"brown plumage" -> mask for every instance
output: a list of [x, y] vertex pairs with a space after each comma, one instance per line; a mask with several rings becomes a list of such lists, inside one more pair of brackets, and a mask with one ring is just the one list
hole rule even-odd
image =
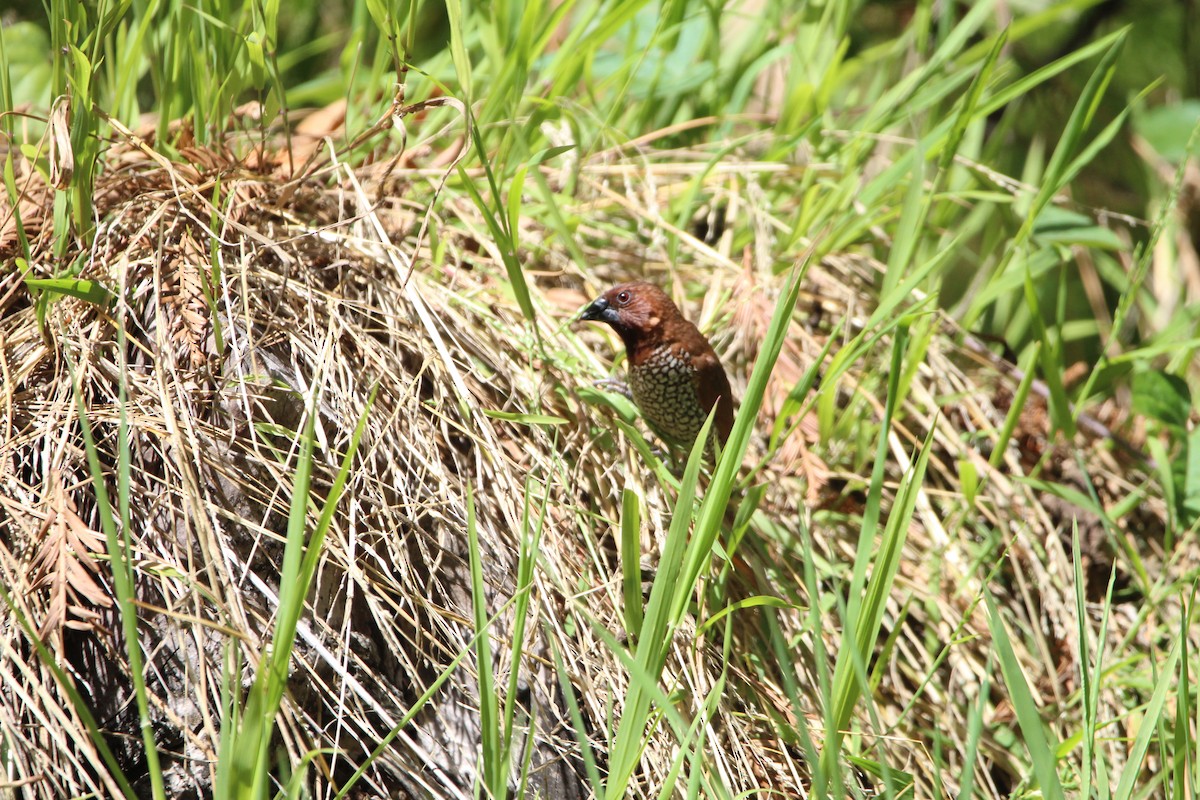
[[715, 403], [717, 409], [712, 429], [721, 445], [725, 443], [732, 427], [734, 414], [731, 388], [726, 374], [712, 346], [694, 325], [683, 317], [676, 305], [661, 289], [650, 283], [638, 282], [614, 286], [591, 303], [582, 313], [580, 319], [606, 322], [620, 335], [627, 349], [629, 387], [633, 400], [654, 432], [669, 444], [680, 448], [690, 448]]

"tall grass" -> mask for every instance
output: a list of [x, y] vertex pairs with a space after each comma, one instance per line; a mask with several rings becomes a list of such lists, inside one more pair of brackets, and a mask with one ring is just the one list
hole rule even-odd
[[[347, 99], [353, 121], [376, 120], [401, 81], [407, 103], [445, 93], [465, 109], [459, 121], [436, 108], [413, 136], [441, 148], [456, 136], [470, 153], [448, 177], [445, 192], [479, 209], [503, 294], [514, 298], [541, 356], [555, 360], [553, 337], [575, 336], [548, 328], [533, 276], [550, 251], [584, 262], [580, 239], [605, 234], [654, 260], [680, 262], [700, 248], [685, 229], [711, 198], [704, 187], [725, 154], [736, 151], [791, 169], [780, 178], [744, 178], [770, 213], [776, 300], [729, 442], [709, 476], [699, 447], [679, 480], [658, 469], [674, 509], [648, 603], [642, 606], [637, 544], [642, 521], [637, 488], [626, 487], [620, 523], [621, 599], [632, 655], [606, 629], [595, 633], [622, 657], [631, 687], [604, 738], [604, 770], [586, 737], [579, 743], [595, 795], [613, 799], [629, 794], [650, 737], [666, 729], [680, 748], [662, 795], [733, 797], [716, 770], [704, 718], [728, 687], [719, 685], [687, 714], [663, 669], [686, 619], [701, 614], [695, 647], [717, 632], [729, 668], [733, 616], [751, 608], [761, 611], [764, 653], [778, 662], [795, 725], [778, 723], [803, 752], [815, 796], [847, 796], [855, 769], [877, 775], [889, 797], [912, 791], [913, 778], [870, 743], [887, 728], [874, 705], [881, 656], [895, 647], [886, 625], [905, 539], [922, 501], [938, 423], [906, 450], [899, 426], [941, 313], [967, 331], [1001, 336], [1017, 355], [1022, 377], [987, 464], [999, 468], [1037, 378], [1046, 384], [1052, 436], [1073, 436], [1089, 400], [1125, 388], [1120, 375], [1095, 368], [1076, 392], [1061, 377], [1081, 349], [1104, 353], [1103, 365], [1153, 372], [1175, 347], [1174, 370], [1194, 380], [1195, 326], [1189, 311], [1152, 332], [1144, 350], [1122, 339], [1146, 292], [1151, 249], [1169, 227], [1185, 164], [1131, 269], [1091, 216], [1061, 214], [1061, 200], [1121, 133], [1141, 96], [1107, 119], [1099, 113], [1120, 64], [1128, 30], [1117, 30], [1023, 73], [1011, 50], [1093, 3], [1054, 3], [1006, 28], [996, 25], [996, 4], [916, 3], [913, 23], [870, 47], [854, 43], [856, 4], [766, 4], [759, 19], [722, 4], [639, 0], [422, 4], [361, 0], [324, 39], [298, 41], [280, 2], [49, 2], [52, 75], [44, 139], [5, 149], [4, 180], [31, 295], [57, 298], [80, 269], [96, 224], [93, 197], [111, 135], [101, 111], [135, 129], [141, 113], [155, 114], [158, 147], [232, 146], [245, 156], [300, 103]], [[790, 332], [807, 268], [847, 251], [879, 262], [875, 306], [831, 335], [825, 360], [795, 386], [770, 442], [778, 446], [786, 418], [814, 410], [822, 447], [855, 449], [845, 471], [867, 475], [853, 564], [818, 565], [808, 524], [792, 551], [800, 556], [811, 629], [836, 621], [843, 646], [830, 654], [816, 635], [817, 685], [806, 685], [773, 612], [799, 605], [777, 598], [733, 599], [704, 581], [738, 544], [725, 515], [740, 493], [747, 505], [737, 536], [770, 536], [741, 471], [771, 373]], [[1189, 678], [1197, 668], [1189, 631], [1191, 599], [1183, 620], [1157, 620], [1174, 638], [1164, 658], [1154, 651], [1107, 652], [1103, 645], [1113, 603], [1111, 583], [1094, 633], [1080, 588], [1074, 594], [1083, 659], [1072, 721], [1051, 727], [1023, 674], [1017, 649], [1036, 649], [1039, 633], [1015, 629], [997, 593], [985, 585], [971, 600], [985, 608], [994, 673], [982, 684], [956, 764], [980, 753], [991, 681], [1011, 700], [1020, 732], [1007, 756], [1028, 769], [1028, 792], [1063, 798], [1067, 755], [1080, 746], [1081, 797], [1140, 798], [1147, 753], [1156, 752], [1176, 793], [1195, 778]], [[319, 506], [310, 495], [313, 413], [296, 437], [295, 478], [272, 645], [252, 658], [253, 684], [244, 699], [230, 669], [216, 790], [223, 798], [273, 795], [271, 742], [305, 598], [369, 408], [360, 419], [337, 484]], [[687, 190], [675, 193], [634, 225], [597, 230], [575, 204], [576, 196], [605, 189], [580, 164], [601, 154], [693, 147], [713, 137], [725, 143]], [[481, 730], [479, 794], [497, 798], [527, 781], [529, 764], [517, 764], [516, 671], [500, 680], [489, 630], [500, 612], [487, 606], [474, 506], [467, 497]], [[155, 798], [164, 796], [147, 706], [130, 583], [128, 473], [118, 473], [114, 499], [89, 448]], [[1021, 182], [988, 167], [1019, 124], [1020, 100], [1067, 76], [1082, 80], [1069, 117], [1055, 139], [1030, 141]], [[1115, 786], [1096, 742], [1107, 724], [1096, 712], [1100, 692], [1142, 682], [1150, 696], [1128, 712], [1142, 718]], [[520, 535], [511, 660], [519, 664], [534, 617], [529, 598], [546, 510], [530, 477]], [[34, 264], [19, 208], [18, 151], [54, 188], [54, 262]], [[1073, 316], [1080, 251], [1118, 278], [1103, 288], [1121, 296], [1109, 327]], [[0, 133], [17, 144], [11, 49], [5, 40], [0, 55]], [[1163, 484], [1196, 500], [1195, 437], [1185, 472], [1173, 477], [1167, 445], [1159, 444]], [[733, 253], [753, 250], [767, 231], [742, 227], [731, 233]], [[585, 729], [561, 653], [553, 654], [579, 734]], [[969, 767], [956, 779], [966, 796], [983, 792]], [[1185, 590], [1143, 579], [1151, 600]], [[1184, 516], [1167, 541], [1195, 536], [1195, 525]], [[291, 80], [310, 59], [322, 64], [313, 80]], [[888, 364], [857, 384], [848, 378], [865, 364]], [[819, 726], [804, 722], [809, 700], [822, 710]], [[129, 426], [122, 416], [118, 441], [125, 465]], [[260, 104], [256, 122], [237, 113], [248, 100]], [[527, 222], [547, 233], [541, 241], [525, 237]], [[446, 35], [433, 44], [417, 41], [429, 29]], [[872, 393], [882, 395], [882, 413], [868, 412]], [[1073, 579], [1083, 582], [1077, 541]]]

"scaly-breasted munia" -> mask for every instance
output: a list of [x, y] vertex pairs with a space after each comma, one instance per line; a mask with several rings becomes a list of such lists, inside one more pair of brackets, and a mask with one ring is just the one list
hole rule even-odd
[[712, 346], [694, 325], [683, 317], [675, 303], [657, 286], [642, 281], [614, 286], [584, 309], [579, 319], [605, 322], [618, 333], [626, 346], [628, 359], [628, 385], [634, 402], [655, 434], [674, 447], [690, 449], [714, 404], [717, 408], [712, 431], [723, 446], [731, 430], [734, 416], [732, 392], [728, 378]]

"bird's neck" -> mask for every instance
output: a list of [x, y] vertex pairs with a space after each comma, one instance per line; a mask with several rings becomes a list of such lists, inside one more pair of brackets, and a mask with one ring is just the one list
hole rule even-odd
[[635, 335], [623, 336], [629, 362], [632, 366], [637, 366], [649, 359], [664, 345], [665, 341], [659, 330], [652, 332], [640, 332]]

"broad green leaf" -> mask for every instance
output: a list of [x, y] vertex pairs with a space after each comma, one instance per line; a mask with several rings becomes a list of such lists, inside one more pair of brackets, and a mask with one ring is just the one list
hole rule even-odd
[[43, 279], [27, 278], [25, 282], [26, 286], [33, 290], [46, 292], [52, 295], [68, 296], [83, 300], [102, 307], [108, 307], [115, 299], [115, 295], [105, 287], [97, 281], [75, 278], [65, 278]]
[[1181, 428], [1185, 426], [1192, 407], [1192, 400], [1187, 382], [1178, 376], [1155, 370], [1149, 370], [1135, 374], [1132, 382], [1133, 398], [1133, 409], [1138, 413], [1169, 426]]

